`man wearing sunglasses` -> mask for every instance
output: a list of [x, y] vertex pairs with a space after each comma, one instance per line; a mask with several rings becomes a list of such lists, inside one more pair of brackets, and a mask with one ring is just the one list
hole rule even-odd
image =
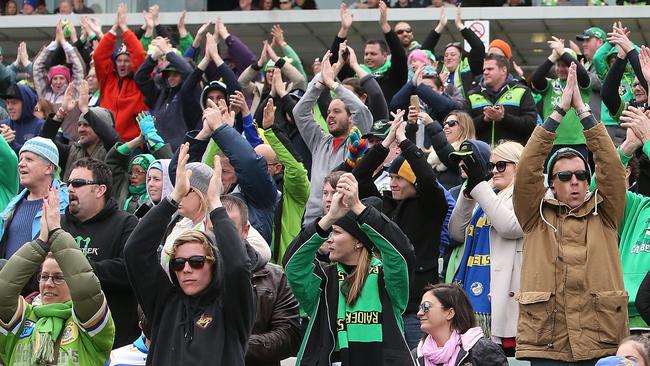
[[[576, 65], [571, 63], [566, 86], [557, 107], [542, 126], [537, 126], [522, 154], [516, 174], [513, 199], [515, 213], [524, 233], [524, 241], [520, 292], [517, 296], [519, 305], [516, 358], [531, 360], [531, 366], [546, 365], [594, 365], [598, 358], [616, 353], [617, 344], [628, 334], [628, 296], [624, 286], [617, 231], [625, 210], [625, 171], [604, 125], [596, 121], [581, 97], [576, 78]], [[571, 148], [560, 149], [549, 159], [547, 181], [549, 188], [544, 185], [543, 165], [563, 116], [569, 108], [574, 108], [582, 125], [588, 148], [593, 152], [597, 170], [597, 188], [593, 193], [588, 190], [590, 174], [586, 158]]]
[[123, 251], [125, 243], [138, 222], [136, 217], [120, 209], [115, 199], [111, 197], [112, 174], [108, 166], [101, 161], [90, 158], [83, 158], [74, 163], [68, 180], [69, 204], [61, 223], [62, 227], [73, 236], [82, 252], [89, 261], [103, 288], [107, 301], [115, 320], [115, 335], [114, 348], [129, 344], [141, 334], [137, 324], [137, 303], [128, 279], [124, 274], [125, 270]]

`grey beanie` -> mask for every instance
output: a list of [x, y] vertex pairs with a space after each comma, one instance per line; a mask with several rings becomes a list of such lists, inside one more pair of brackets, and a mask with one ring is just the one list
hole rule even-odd
[[192, 174], [189, 180], [191, 187], [202, 192], [202, 193], [207, 194], [208, 187], [211, 179], [213, 175], [213, 169], [207, 165], [203, 163], [197, 162], [187, 163], [186, 168], [192, 171]]
[[[109, 127], [114, 128], [115, 126], [115, 122], [113, 114], [110, 110], [102, 107], [90, 107], [89, 110], [91, 110], [97, 118], [95, 119], [108, 125]], [[79, 118], [79, 122], [89, 123], [88, 122], [83, 113]]]

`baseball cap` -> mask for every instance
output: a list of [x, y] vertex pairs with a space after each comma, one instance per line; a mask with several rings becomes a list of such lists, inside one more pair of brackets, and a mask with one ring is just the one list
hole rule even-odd
[[578, 41], [584, 41], [591, 38], [598, 38], [602, 40], [606, 40], [606, 34], [604, 30], [598, 27], [592, 27], [587, 29], [582, 33], [575, 36]]
[[463, 157], [468, 156], [473, 154], [480, 164], [484, 167], [486, 167], [490, 160], [491, 152], [490, 146], [486, 143], [482, 141], [478, 140], [474, 140], [468, 139], [463, 142], [460, 146], [458, 150], [453, 152], [449, 154], [449, 158], [453, 161], [459, 161], [463, 159]]
[[383, 139], [387, 136], [391, 125], [387, 119], [381, 119], [374, 122], [369, 132], [361, 137], [363, 138], [367, 138], [372, 136]]

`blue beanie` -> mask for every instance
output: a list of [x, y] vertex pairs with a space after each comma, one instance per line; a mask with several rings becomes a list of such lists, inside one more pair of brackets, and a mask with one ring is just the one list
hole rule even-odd
[[596, 366], [637, 366], [637, 363], [634, 362], [630, 360], [620, 356], [611, 356], [600, 359], [596, 364]]
[[59, 155], [58, 150], [55, 144], [49, 139], [41, 137], [34, 137], [25, 142], [19, 151], [19, 155], [25, 152], [31, 152], [47, 160], [52, 163], [58, 167], [59, 165]]

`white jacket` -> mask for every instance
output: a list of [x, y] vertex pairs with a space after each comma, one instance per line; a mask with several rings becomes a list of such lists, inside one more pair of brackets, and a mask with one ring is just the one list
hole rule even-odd
[[515, 295], [519, 292], [523, 245], [523, 232], [515, 215], [512, 201], [513, 185], [496, 195], [488, 182], [481, 182], [470, 192], [474, 200], [465, 198], [462, 192], [459, 196], [449, 222], [449, 233], [454, 240], [465, 242], [468, 226], [478, 203], [487, 216], [492, 226], [490, 230], [490, 294], [492, 315], [491, 322], [491, 332], [493, 336], [504, 338], [515, 337], [517, 333], [518, 305]]

